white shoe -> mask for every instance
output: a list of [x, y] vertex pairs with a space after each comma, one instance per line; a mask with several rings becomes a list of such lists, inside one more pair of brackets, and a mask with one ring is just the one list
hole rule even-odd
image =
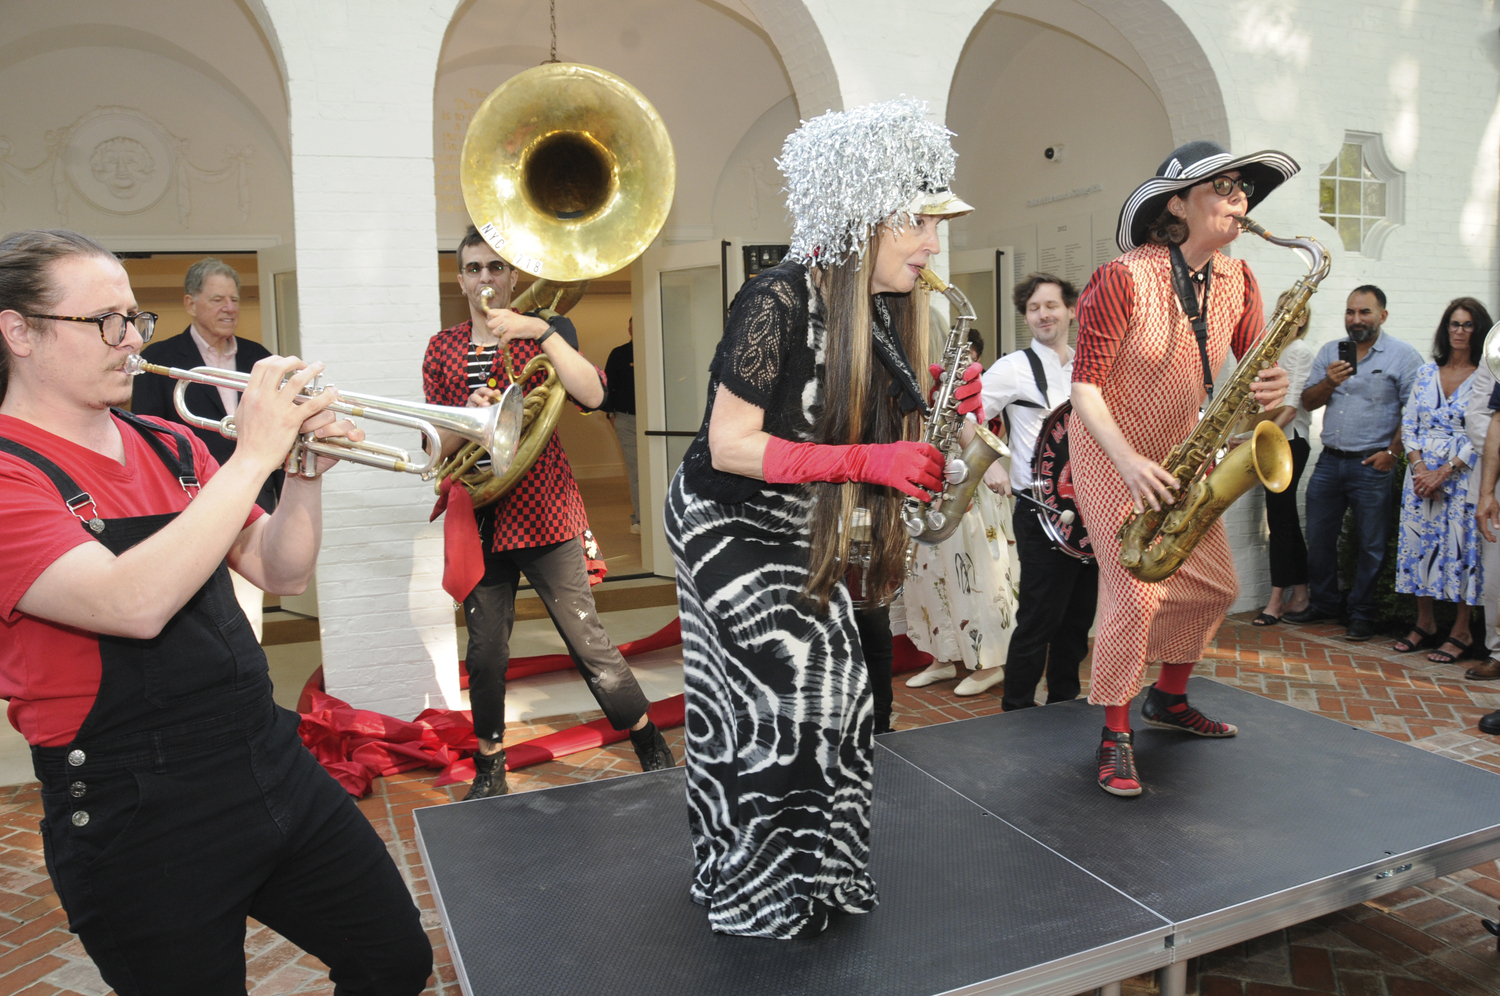
[[630, 533], [638, 535], [641, 534], [641, 525], [637, 522], [635, 523], [631, 523], [629, 529]]
[[957, 676], [957, 669], [955, 664], [949, 663], [935, 662], [922, 671], [910, 678], [905, 683], [907, 687], [917, 688], [941, 681], [953, 679]]
[[980, 669], [972, 672], [954, 688], [954, 694], [960, 696], [967, 696], [976, 695], [987, 690], [1001, 681], [1004, 673], [1004, 667], [996, 667]]

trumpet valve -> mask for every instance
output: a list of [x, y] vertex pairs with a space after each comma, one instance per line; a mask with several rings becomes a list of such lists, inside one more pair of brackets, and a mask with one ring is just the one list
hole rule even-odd
[[963, 483], [969, 477], [969, 468], [963, 460], [956, 458], [951, 458], [945, 466], [944, 478], [949, 485], [957, 485]]

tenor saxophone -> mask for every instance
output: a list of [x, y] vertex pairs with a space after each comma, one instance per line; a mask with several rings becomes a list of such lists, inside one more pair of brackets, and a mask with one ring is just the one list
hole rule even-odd
[[[902, 519], [912, 539], [925, 545], [935, 545], [950, 537], [958, 527], [984, 474], [996, 458], [1009, 455], [1008, 448], [983, 425], [974, 424], [975, 436], [965, 447], [960, 444], [964, 419], [958, 412], [958, 400], [953, 394], [968, 364], [968, 329], [976, 318], [973, 306], [961, 290], [944, 281], [929, 269], [922, 268], [920, 280], [931, 290], [945, 295], [954, 308], [954, 316], [941, 361], [943, 376], [923, 439], [943, 453], [945, 465], [944, 486], [928, 505], [909, 497], [903, 501]], [[914, 547], [908, 550], [908, 567], [912, 559]]]
[[1179, 481], [1178, 498], [1172, 505], [1131, 515], [1119, 529], [1120, 564], [1143, 582], [1162, 582], [1180, 568], [1212, 523], [1243, 493], [1258, 483], [1277, 493], [1290, 485], [1293, 459], [1283, 431], [1271, 421], [1259, 421], [1250, 440], [1224, 455], [1231, 435], [1253, 405], [1252, 386], [1260, 371], [1274, 365], [1301, 325], [1308, 302], [1330, 270], [1331, 261], [1321, 244], [1311, 237], [1277, 238], [1245, 216], [1239, 226], [1274, 244], [1309, 254], [1309, 271], [1293, 286], [1288, 301], [1274, 313], [1264, 332], [1205, 411], [1191, 434], [1173, 449], [1162, 465]]

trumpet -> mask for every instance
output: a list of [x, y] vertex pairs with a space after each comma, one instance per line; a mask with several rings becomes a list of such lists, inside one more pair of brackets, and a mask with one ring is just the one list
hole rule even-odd
[[[368, 441], [320, 440], [312, 432], [300, 435], [285, 461], [286, 473], [308, 478], [317, 477], [316, 456], [321, 455], [387, 470], [415, 474], [430, 480], [441, 461], [440, 429], [454, 433], [486, 450], [497, 472], [502, 472], [513, 461], [520, 435], [523, 397], [515, 386], [507, 388], [499, 402], [484, 408], [453, 407], [418, 403], [342, 391], [327, 410], [343, 415], [365, 418], [418, 431], [423, 435], [425, 453], [419, 461], [404, 449]], [[189, 425], [218, 432], [227, 439], [238, 438], [233, 414], [216, 421], [190, 411], [185, 392], [191, 383], [244, 391], [250, 375], [241, 371], [206, 366], [184, 369], [149, 363], [137, 354], [128, 358], [124, 371], [133, 377], [147, 372], [178, 380], [174, 393], [175, 409]], [[327, 387], [318, 376], [299, 393], [297, 400], [314, 398]]]

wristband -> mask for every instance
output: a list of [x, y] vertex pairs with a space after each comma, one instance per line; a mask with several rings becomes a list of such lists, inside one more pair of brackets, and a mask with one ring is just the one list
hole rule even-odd
[[548, 330], [534, 340], [539, 348], [546, 340], [556, 332], [555, 328], [549, 325]]

